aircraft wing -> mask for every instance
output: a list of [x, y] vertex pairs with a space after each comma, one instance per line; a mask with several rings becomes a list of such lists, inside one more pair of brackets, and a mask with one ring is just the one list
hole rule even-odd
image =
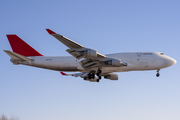
[[[67, 74], [63, 72], [59, 72], [64, 76], [69, 76], [80, 77], [84, 79], [85, 80], [92, 82], [99, 82], [98, 78], [99, 80], [98, 76], [96, 76], [92, 79], [89, 79], [88, 76], [89, 73], [85, 73], [81, 72], [83, 73], [68, 74]], [[104, 76], [105, 79], [116, 80], [118, 80], [118, 75], [117, 74], [109, 73], [105, 73], [101, 76]], [[113, 77], [110, 77], [111, 76]]]
[[83, 78], [87, 77], [88, 73], [79, 73], [71, 74], [67, 74], [63, 72], [59, 72], [63, 75], [68, 76], [80, 77]]
[[101, 68], [107, 66], [111, 66], [109, 67], [116, 66], [116, 67], [123, 66], [127, 66], [118, 59], [110, 58], [109, 58], [106, 56], [99, 53], [95, 50], [93, 49], [87, 48], [69, 39], [61, 35], [56, 33], [53, 31], [49, 29], [46, 29], [48, 33], [57, 39], [69, 48], [69, 49], [66, 50], [66, 51], [77, 59], [86, 58], [80, 62], [80, 64], [83, 68], [87, 70], [88, 69], [94, 68], [96, 67]]
[[59, 34], [57, 34], [51, 30], [50, 29], [46, 29], [48, 33], [55, 37], [57, 39], [65, 45], [71, 49], [78, 49], [85, 48], [83, 46], [65, 37]]
[[84, 79], [85, 80], [92, 82], [97, 82], [98, 77], [96, 76], [95, 75], [94, 79], [88, 79], [88, 73], [79, 73], [71, 74], [67, 74], [63, 72], [59, 72], [64, 76], [69, 76], [80, 77]]
[[82, 55], [83, 53], [81, 52], [87, 51], [93, 53], [91, 52], [96, 53], [97, 53], [97, 58], [106, 58], [106, 56], [96, 52], [96, 50], [91, 50], [93, 49], [86, 48], [79, 44], [59, 34], [57, 34], [51, 30], [50, 29], [46, 29], [50, 35], [51, 35], [57, 39], [65, 45], [71, 49], [69, 49], [65, 50], [76, 58], [78, 59], [83, 58], [88, 56], [84, 56]]

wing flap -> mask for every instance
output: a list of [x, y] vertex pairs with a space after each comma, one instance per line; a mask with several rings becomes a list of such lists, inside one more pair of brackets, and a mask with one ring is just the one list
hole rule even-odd
[[84, 57], [80, 54], [78, 54], [80, 53], [76, 51], [71, 49], [67, 49], [66, 51], [77, 59], [80, 59]]
[[[83, 49], [77, 50], [67, 49], [66, 51], [77, 59], [86, 58], [88, 57], [83, 54], [81, 53], [84, 51], [89, 49], [87, 48], [88, 49], [85, 48]], [[90, 59], [97, 59], [95, 60], [100, 59], [106, 58], [106, 56], [99, 53], [97, 53], [97, 57], [93, 58]]]

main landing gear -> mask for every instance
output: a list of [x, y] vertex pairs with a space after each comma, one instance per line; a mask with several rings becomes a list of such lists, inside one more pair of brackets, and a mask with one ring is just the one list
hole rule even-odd
[[156, 76], [159, 77], [160, 75], [159, 71], [161, 70], [159, 69], [157, 69], [157, 73]]
[[[95, 73], [96, 72], [92, 71], [88, 74], [88, 79], [90, 80], [91, 79], [95, 79]], [[99, 82], [101, 78], [100, 74], [102, 73], [102, 70], [98, 69], [97, 73], [96, 74], [98, 77], [97, 82]]]
[[88, 75], [89, 80], [90, 79], [94, 79], [95, 77], [95, 76], [94, 72], [90, 72]]
[[96, 74], [98, 77], [97, 81], [98, 83], [101, 78], [100, 74], [102, 73], [102, 70], [98, 69], [98, 72]]

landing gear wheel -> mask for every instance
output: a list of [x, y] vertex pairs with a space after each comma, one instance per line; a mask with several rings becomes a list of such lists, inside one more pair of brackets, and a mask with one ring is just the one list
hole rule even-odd
[[89, 73], [88, 75], [88, 79], [94, 79], [95, 78], [95, 74], [93, 73]]
[[88, 79], [91, 79], [91, 74], [89, 72], [88, 76]]
[[99, 69], [98, 72], [99, 74], [102, 73], [102, 70]]
[[95, 74], [93, 72], [91, 75], [92, 80], [93, 79], [95, 78]]
[[158, 77], [161, 75], [158, 73], [155, 75]]
[[98, 77], [98, 81], [97, 79], [98, 83], [101, 78], [100, 74], [102, 73], [102, 70], [100, 69], [99, 68], [96, 74]]

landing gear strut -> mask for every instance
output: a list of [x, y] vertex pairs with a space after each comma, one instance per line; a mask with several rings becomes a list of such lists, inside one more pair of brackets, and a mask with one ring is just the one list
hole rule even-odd
[[98, 69], [98, 70], [96, 74], [98, 77], [97, 81], [98, 83], [101, 78], [100, 74], [102, 73], [102, 70]]
[[159, 71], [161, 70], [159, 69], [157, 69], [157, 73], [156, 76], [159, 77], [160, 75]]

